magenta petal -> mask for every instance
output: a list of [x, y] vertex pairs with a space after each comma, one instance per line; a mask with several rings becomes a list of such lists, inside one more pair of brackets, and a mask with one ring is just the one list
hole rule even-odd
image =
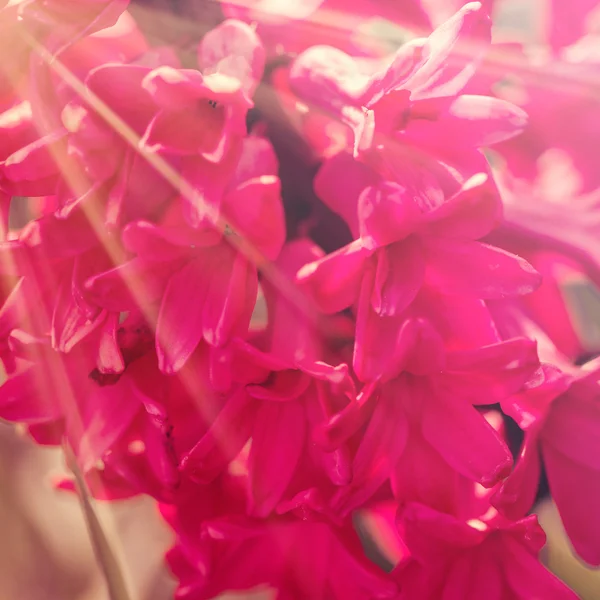
[[267, 517], [276, 506], [292, 477], [304, 448], [306, 433], [304, 409], [301, 403], [293, 401], [283, 403], [264, 401], [261, 405], [256, 415], [249, 458], [249, 474], [252, 493], [253, 514], [260, 517]]
[[98, 346], [98, 350], [97, 367], [101, 373], [122, 373], [125, 367], [124, 360], [117, 339], [117, 334], [119, 313], [112, 313], [107, 316], [101, 331]]
[[140, 306], [159, 300], [164, 292], [174, 267], [170, 262], [162, 263], [135, 258], [130, 261], [103, 273], [92, 277], [85, 282], [85, 289], [96, 304], [111, 311], [117, 312], [135, 310]]
[[196, 107], [186, 108], [175, 111], [165, 110], [159, 111], [149, 124], [140, 143], [141, 147], [150, 152], [165, 152], [183, 156], [195, 154], [214, 153], [221, 146], [225, 124], [225, 115], [223, 106], [217, 106], [205, 115], [199, 113]]
[[[467, 179], [458, 191], [435, 210], [430, 213], [427, 220], [418, 231], [434, 236], [473, 239], [478, 239], [486, 235], [502, 222], [502, 203], [500, 194], [490, 174], [484, 171], [480, 171]], [[480, 160], [485, 160], [481, 154], [476, 156]]]
[[600, 565], [600, 516], [597, 510], [600, 500], [600, 479], [598, 470], [590, 468], [571, 459], [553, 447], [550, 442], [543, 442], [542, 451], [552, 497], [555, 502], [567, 534], [576, 552], [583, 560], [592, 565], [596, 566]]
[[398, 88], [401, 88], [404, 83], [414, 72], [423, 59], [423, 47], [427, 42], [423, 39], [416, 39], [402, 45], [392, 58], [391, 62], [381, 71], [372, 76], [367, 88], [361, 98], [361, 104], [370, 108], [381, 99], [384, 95], [388, 94]]
[[[562, 453], [564, 457], [596, 471], [600, 473], [600, 402], [597, 396], [591, 400], [577, 397], [575, 388], [568, 392], [553, 403], [543, 427], [542, 436], [544, 447], [549, 444], [558, 452]], [[593, 393], [597, 394], [597, 388], [595, 384]]]
[[214, 419], [212, 414], [205, 415], [206, 420], [212, 420], [212, 424], [207, 432], [187, 454], [182, 458], [181, 465], [182, 471], [196, 481], [208, 483], [221, 473], [227, 466], [240, 452], [250, 437], [254, 423], [255, 401], [248, 396], [242, 387], [229, 397], [224, 407]]
[[15, 181], [31, 181], [42, 180], [59, 173], [59, 168], [54, 158], [54, 153], [64, 152], [66, 131], [62, 130], [45, 136], [23, 147], [8, 157], [3, 165], [3, 173], [8, 180]]
[[359, 236], [359, 226], [358, 201], [361, 194], [367, 187], [372, 186], [376, 189], [376, 184], [380, 179], [377, 173], [362, 163], [355, 160], [352, 155], [342, 152], [324, 161], [313, 182], [315, 192], [320, 199], [346, 222], [355, 237]]
[[402, 385], [397, 385], [382, 393], [356, 454], [352, 465], [353, 477], [350, 486], [343, 488], [338, 495], [337, 508], [341, 513], [346, 514], [369, 499], [390, 476], [394, 466], [404, 450], [408, 437], [408, 424], [404, 411], [403, 403], [399, 400], [398, 395], [406, 392]]
[[507, 556], [511, 557], [510, 562], [503, 563], [504, 576], [512, 592], [511, 597], [517, 600], [526, 600], [534, 598], [553, 600], [577, 600], [578, 596], [553, 574], [542, 565], [538, 558], [531, 553], [517, 540], [507, 536], [506, 543]]
[[[74, 431], [79, 441], [76, 452], [82, 468], [86, 471], [95, 466], [105, 453], [127, 429], [142, 405], [134, 393], [128, 377], [124, 376], [115, 384], [102, 387], [95, 387], [86, 400], [80, 415], [73, 416], [73, 422], [68, 423], [68, 429]], [[77, 433], [80, 426], [83, 430], [80, 438]]]
[[431, 34], [423, 48], [424, 63], [403, 86], [411, 90], [411, 100], [455, 95], [464, 87], [474, 74], [478, 64], [488, 50], [491, 40], [491, 22], [480, 2], [470, 2]]
[[205, 261], [195, 258], [173, 275], [169, 281], [162, 300], [156, 328], [156, 344], [160, 370], [165, 373], [171, 374], [179, 370], [185, 363], [197, 346], [202, 338], [203, 310], [208, 292], [204, 272], [206, 268]]
[[510, 472], [512, 461], [511, 454], [494, 429], [480, 413], [470, 405], [453, 397], [442, 397], [431, 395], [424, 404], [422, 422], [423, 437], [437, 450], [448, 463], [460, 473], [474, 481], [480, 482], [486, 487], [491, 487]]
[[510, 519], [515, 520], [523, 518], [532, 507], [536, 497], [541, 468], [538, 440], [538, 435], [536, 431], [526, 432], [525, 438], [515, 468], [492, 497], [492, 503], [496, 508]]
[[445, 294], [462, 295], [485, 299], [495, 299], [530, 293], [536, 289], [541, 282], [541, 275], [524, 259], [498, 248], [472, 241], [427, 238], [424, 242], [428, 267], [427, 280]]
[[222, 263], [211, 266], [210, 280], [202, 313], [202, 335], [209, 344], [216, 346], [225, 345], [236, 334], [242, 338], [246, 336], [251, 317], [256, 301], [258, 289], [258, 282], [256, 268], [240, 253], [231, 252], [232, 256], [222, 256]]
[[364, 247], [361, 240], [357, 240], [317, 261], [308, 264], [299, 270], [296, 277], [298, 282], [309, 289], [321, 309], [329, 314], [341, 311], [353, 304], [358, 296], [366, 261], [372, 252]]
[[414, 338], [411, 331], [407, 337], [403, 327], [404, 315], [392, 317], [381, 317], [372, 309], [372, 300], [375, 277], [374, 269], [369, 269], [363, 278], [358, 303], [353, 364], [356, 375], [360, 381], [367, 382], [374, 381], [383, 377], [388, 379], [397, 375], [399, 369], [403, 367], [410, 347]]
[[0, 418], [10, 421], [34, 424], [57, 420], [62, 417], [62, 408], [59, 402], [53, 401], [53, 394], [46, 394], [40, 386], [46, 385], [45, 374], [35, 367], [31, 367], [20, 373], [11, 376], [5, 380], [0, 388]]
[[53, 347], [61, 352], [68, 352], [80, 341], [102, 323], [106, 314], [96, 307], [91, 307], [91, 314], [82, 310], [72, 294], [71, 280], [69, 276], [60, 287], [58, 296], [56, 300], [52, 321], [51, 338]]
[[225, 219], [234, 229], [237, 233], [245, 238], [264, 254], [267, 260], [276, 260], [284, 244], [286, 235], [284, 210], [280, 195], [280, 180], [274, 176], [263, 176], [249, 180], [227, 194], [222, 205], [222, 212]]
[[302, 98], [342, 116], [344, 105], [351, 106], [355, 105], [363, 95], [369, 83], [369, 78], [367, 72], [361, 72], [360, 63], [339, 49], [329, 46], [322, 45], [310, 47], [300, 54], [292, 63], [289, 76], [290, 87]]
[[198, 48], [198, 61], [200, 68], [204, 74], [218, 73], [238, 80], [248, 97], [252, 96], [262, 76], [265, 63], [265, 51], [259, 38], [253, 28], [245, 23], [229, 18], [203, 36]]
[[371, 303], [376, 313], [382, 317], [398, 315], [408, 307], [416, 296], [422, 284], [425, 272], [425, 264], [420, 245], [416, 239], [411, 237], [401, 242], [398, 242], [380, 250], [377, 254], [377, 266], [375, 276], [375, 283]]
[[384, 182], [380, 185], [367, 187], [360, 195], [358, 203], [360, 235], [368, 246], [373, 247], [385, 246], [405, 237], [413, 231], [418, 222], [421, 212], [414, 200], [414, 196], [410, 189], [392, 182]]
[[[438, 114], [435, 122], [418, 119], [411, 119], [407, 125], [405, 133], [408, 138], [416, 143], [439, 139], [438, 143], [451, 144], [454, 139], [460, 145], [475, 147], [487, 146], [507, 140], [521, 133], [527, 124], [527, 115], [523, 110], [508, 102], [495, 98], [484, 96], [461, 95], [450, 104], [447, 109]], [[418, 102], [413, 110], [418, 111]]]
[[454, 516], [439, 512], [428, 506], [417, 503], [409, 503], [398, 515], [398, 519], [404, 533], [404, 541], [410, 548], [414, 556], [420, 561], [427, 561], [447, 548], [452, 552], [465, 548], [472, 548], [484, 541], [488, 533], [472, 527], [462, 520], [458, 519]]
[[436, 380], [437, 384], [451, 395], [468, 401], [475, 405], [487, 405], [499, 402], [520, 391], [539, 369], [539, 362], [536, 342], [526, 338], [517, 338], [472, 350], [447, 353], [446, 372], [440, 373]]

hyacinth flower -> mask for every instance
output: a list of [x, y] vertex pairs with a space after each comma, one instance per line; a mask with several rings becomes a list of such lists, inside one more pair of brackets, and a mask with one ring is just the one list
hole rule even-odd
[[[313, 332], [306, 332], [291, 325], [301, 322], [298, 316], [276, 290], [265, 284], [267, 311], [271, 316], [266, 330], [249, 338], [247, 343], [237, 343], [231, 363], [232, 375], [238, 381], [243, 378], [246, 382], [242, 389], [236, 388], [210, 428], [185, 457], [182, 463], [183, 472], [201, 481], [207, 481], [219, 473], [215, 457], [225, 468], [219, 446], [235, 439], [238, 453], [247, 441], [251, 440], [248, 461], [248, 479], [251, 515], [264, 517], [294, 498], [298, 504], [302, 504], [301, 498], [324, 506], [334, 487], [349, 483], [350, 477], [349, 450], [343, 446], [329, 451], [324, 451], [312, 443], [313, 433], [329, 416], [355, 399], [354, 384], [346, 364], [331, 365], [324, 361], [322, 344]], [[278, 262], [289, 273], [315, 253], [314, 245], [306, 240], [298, 240], [285, 246]]]
[[[348, 125], [354, 132], [354, 152], [368, 160], [377, 160], [368, 151], [386, 144], [393, 147], [395, 142], [429, 149], [442, 148], [448, 151], [450, 140], [464, 152], [472, 148], [498, 142], [519, 132], [525, 124], [525, 113], [510, 103], [488, 97], [460, 95], [460, 91], [471, 79], [490, 42], [490, 20], [480, 3], [469, 3], [427, 38], [414, 40], [401, 47], [384, 68], [374, 73], [365, 73], [351, 57], [336, 49], [323, 46], [309, 49], [295, 60], [290, 71], [290, 86], [301, 99], [326, 111]], [[467, 61], [452, 61], [457, 48], [469, 48], [472, 54]], [[460, 130], [460, 139], [455, 135]]]
[[508, 521], [493, 513], [465, 522], [415, 502], [406, 506], [399, 514], [399, 532], [411, 555], [396, 568], [395, 572], [402, 585], [398, 599], [421, 598], [425, 600], [435, 600], [439, 598], [474, 600], [483, 597], [497, 599], [512, 598], [525, 600], [531, 598], [574, 599], [578, 597], [537, 561], [545, 541], [545, 534], [533, 515], [514, 522]]
[[270, 588], [278, 598], [300, 599], [309, 597], [327, 599], [395, 598], [398, 588], [388, 575], [365, 558], [358, 537], [350, 525], [332, 525], [318, 513], [303, 512], [303, 518], [299, 519], [285, 509], [281, 514], [266, 521], [244, 515], [244, 500], [247, 483], [242, 463], [239, 475], [224, 476], [209, 486], [198, 486], [183, 490], [179, 502], [171, 506], [161, 506], [161, 510], [177, 535], [176, 545], [167, 554], [168, 564], [180, 582], [175, 597], [190, 600], [211, 599], [226, 591], [246, 591], [260, 586]]
[[[598, 401], [599, 395], [597, 361], [592, 361], [574, 372], [565, 374], [556, 367], [545, 365], [542, 379], [535, 379], [521, 392], [504, 400], [501, 405], [505, 413], [513, 417], [526, 434], [515, 469], [496, 494], [494, 504], [510, 518], [518, 518], [531, 508], [534, 501], [543, 461], [551, 492], [572, 545], [583, 560], [596, 566], [600, 563], [600, 548], [598, 544], [598, 524], [595, 514], [599, 491], [597, 481], [598, 465], [596, 461], [600, 418]], [[586, 490], [582, 493], [573, 493], [573, 490]]]
[[[442, 339], [429, 322], [421, 318], [404, 327], [401, 334], [401, 342], [406, 352], [404, 360], [397, 362], [397, 373], [385, 383], [367, 385], [362, 391], [358, 401], [336, 415], [319, 431], [320, 442], [327, 447], [335, 446], [349, 437], [368, 419], [353, 460], [351, 483], [339, 491], [334, 500], [335, 508], [345, 514], [364, 503], [389, 479], [396, 498], [406, 500], [426, 484], [419, 481], [419, 477], [429, 478], [430, 474], [425, 465], [438, 468], [453, 478], [451, 471], [489, 488], [495, 485], [510, 472], [512, 461], [509, 451], [492, 427], [473, 406], [495, 404], [520, 389], [538, 367], [534, 343], [523, 338], [476, 349], [445, 352]], [[423, 461], [423, 470], [410, 469], [407, 458], [418, 454]]]
[[[475, 240], [494, 227], [499, 209], [495, 185], [483, 174], [473, 177], [458, 188], [456, 192], [438, 206], [430, 207], [424, 197], [422, 205], [399, 184], [374, 178], [370, 172], [362, 172], [359, 165], [354, 177], [348, 178], [345, 187], [335, 192], [334, 181], [353, 164], [351, 158], [342, 155], [329, 160], [318, 175], [315, 186], [322, 197], [329, 198], [335, 195], [347, 218], [358, 239], [337, 251], [300, 269], [297, 276], [302, 285], [308, 288], [324, 311], [332, 313], [357, 304], [357, 335], [354, 359], [354, 367], [360, 380], [368, 381], [380, 376], [394, 353], [395, 338], [394, 334], [406, 318], [411, 304], [424, 284], [444, 294], [477, 299], [489, 299], [531, 292], [539, 283], [539, 275], [521, 258]], [[371, 353], [376, 353], [377, 359], [373, 360]]]
[[[279, 191], [279, 180], [273, 173], [272, 153], [267, 149], [263, 154], [265, 160], [254, 163], [250, 169], [241, 159], [238, 172], [228, 181], [232, 188], [226, 189], [220, 205], [229, 220], [223, 231], [212, 228], [191, 229], [176, 206], [160, 225], [144, 221], [131, 222], [123, 231], [123, 240], [127, 249], [135, 255], [131, 260], [86, 281], [86, 287], [99, 305], [111, 310], [125, 311], [143, 304], [161, 303], [156, 320], [156, 342], [160, 368], [164, 373], [174, 373], [182, 367], [202, 339], [216, 347], [224, 346], [235, 336], [245, 337], [256, 301], [258, 281], [257, 267], [226, 240], [228, 235], [244, 235], [269, 261], [276, 258], [284, 242], [285, 226]], [[249, 148], [254, 149], [253, 140], [248, 139]], [[192, 306], [196, 312], [188, 310]]]
[[101, 330], [78, 345], [77, 352], [62, 353], [52, 350], [49, 340], [37, 338], [16, 329], [9, 336], [9, 346], [17, 358], [18, 366], [1, 388], [0, 412], [3, 419], [24, 423], [38, 444], [60, 445], [65, 438], [71, 446], [83, 472], [92, 471], [100, 461], [107, 460], [109, 465], [112, 453], [124, 445], [133, 456], [136, 452], [130, 444], [139, 440], [152, 460], [148, 461], [158, 485], [148, 485], [141, 473], [125, 482], [137, 492], [153, 492], [160, 498], [177, 482], [176, 466], [165, 444], [165, 423], [156, 417], [160, 410], [160, 389], [166, 390], [166, 384], [156, 366], [156, 357], [151, 353], [152, 341], [144, 329], [125, 321], [116, 334], [117, 351], [122, 355], [123, 367], [120, 373], [102, 373], [96, 365], [96, 356], [104, 334]]
[[[195, 198], [184, 198], [189, 224], [197, 228], [205, 221], [214, 223], [218, 220], [220, 199], [238, 161], [242, 142], [247, 132], [246, 117], [249, 109], [253, 106], [252, 97], [263, 72], [265, 58], [263, 46], [252, 28], [239, 21], [228, 20], [205, 36], [198, 48], [198, 60], [201, 70], [160, 67], [147, 75], [142, 84], [157, 105], [158, 109], [140, 141], [140, 147], [146, 151], [180, 158], [180, 173], [195, 189]], [[208, 204], [213, 210], [206, 210]]]
[[[573, 215], [533, 203], [550, 198], [547, 185], [528, 198], [494, 182], [486, 147], [503, 151], [526, 124], [525, 113], [490, 88], [489, 55], [491, 2], [466, 4], [429, 2], [385, 3], [379, 12], [395, 30], [407, 24], [428, 38], [412, 39], [390, 56], [390, 39], [367, 40], [373, 3], [361, 0], [347, 18], [311, 37], [315, 22], [343, 8], [338, 0], [311, 1], [289, 6], [273, 2], [222, 3], [226, 20], [204, 35], [192, 54], [151, 48], [122, 1], [21, 0], [0, 11], [0, 30], [15, 42], [16, 64], [28, 73], [0, 91], [0, 195], [2, 220], [0, 248], [0, 358], [7, 376], [0, 390], [0, 419], [23, 424], [38, 445], [60, 446], [74, 456], [93, 497], [111, 501], [143, 494], [153, 497], [176, 538], [166, 560], [179, 582], [175, 597], [193, 600], [264, 586], [280, 598], [561, 598], [574, 597], [536, 561], [544, 537], [530, 511], [544, 459], [555, 500], [577, 552], [589, 563], [598, 564], [594, 517], [596, 362], [579, 369], [569, 362], [580, 348], [564, 331], [565, 310], [552, 322], [563, 278], [551, 269], [559, 262], [595, 277], [593, 200], [584, 198]], [[398, 517], [397, 551], [388, 573], [373, 564], [356, 524], [382, 502]], [[295, 122], [277, 123], [291, 113], [270, 114], [268, 76], [274, 66], [285, 81], [287, 107], [304, 116]], [[503, 430], [489, 413], [499, 407], [525, 430], [525, 440], [515, 466]], [[293, 164], [284, 145], [313, 146], [302, 164]], [[310, 220], [330, 237], [319, 250]], [[548, 279], [537, 296], [527, 297], [541, 282], [529, 259]], [[298, 57], [273, 58], [281, 49], [301, 51]], [[281, 17], [285, 29], [273, 30], [269, 15]], [[60, 489], [75, 490], [68, 478], [57, 483]]]

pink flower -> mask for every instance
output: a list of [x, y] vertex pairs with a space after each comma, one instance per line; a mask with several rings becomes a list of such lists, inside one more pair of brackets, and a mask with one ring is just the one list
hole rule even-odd
[[[350, 226], [357, 240], [335, 252], [302, 268], [296, 277], [311, 293], [325, 312], [336, 312], [357, 303], [357, 325], [354, 367], [360, 380], [368, 381], [385, 372], [385, 362], [366, 362], [365, 353], [380, 350], [381, 355], [393, 356], [390, 346], [396, 344], [394, 333], [410, 315], [410, 307], [423, 285], [450, 296], [490, 299], [531, 292], [539, 283], [539, 275], [523, 260], [502, 250], [472, 240], [490, 231], [498, 217], [498, 198], [494, 185], [483, 172], [461, 183], [447, 172], [448, 179], [433, 179], [430, 174], [408, 187], [381, 178], [346, 155], [339, 155], [326, 163], [318, 175], [315, 185], [320, 196], [332, 202]], [[335, 182], [345, 176], [345, 186], [339, 189]], [[388, 330], [387, 340], [379, 336]], [[443, 183], [449, 191], [444, 193]]]
[[[194, 539], [178, 545], [168, 553], [169, 565], [181, 582], [176, 596], [188, 600], [207, 600], [227, 591], [245, 591], [263, 584], [273, 588], [279, 597], [299, 600], [306, 598], [341, 600], [359, 600], [365, 598], [391, 598], [395, 596], [396, 586], [385, 573], [365, 559], [357, 536], [350, 526], [336, 527], [315, 519], [299, 520], [284, 516], [265, 522], [234, 515], [205, 521], [202, 525], [201, 534]], [[200, 553], [190, 543], [197, 545], [202, 541], [204, 547]], [[203, 495], [210, 494], [210, 487]]]
[[[174, 373], [184, 365], [202, 339], [213, 346], [222, 347], [235, 337], [246, 337], [250, 320], [256, 301], [258, 281], [257, 267], [226, 238], [241, 234], [270, 261], [276, 258], [284, 242], [285, 228], [278, 179], [271, 173], [276, 166], [267, 150], [263, 161], [257, 161], [250, 170], [242, 157], [232, 178], [222, 185], [227, 186], [219, 207], [227, 217], [228, 223], [224, 232], [211, 228], [189, 229], [177, 207], [171, 212], [176, 221], [157, 225], [146, 221], [132, 222], [123, 231], [124, 245], [135, 255], [133, 259], [89, 280], [85, 285], [100, 306], [119, 311], [160, 303], [156, 324], [156, 340], [160, 369], [166, 373]], [[244, 144], [252, 151], [256, 148], [256, 142], [250, 137]]]
[[512, 598], [525, 600], [530, 598], [575, 599], [576, 595], [540, 564], [538, 556], [545, 542], [545, 536], [534, 515], [513, 523], [497, 518], [476, 520], [464, 522], [420, 504], [410, 504], [399, 515], [400, 534], [411, 554], [409, 559], [400, 563], [395, 572], [401, 587], [400, 598], [430, 600], [441, 598], [472, 600], [485, 597], [497, 599]]
[[[489, 44], [490, 32], [489, 20], [479, 3], [469, 3], [425, 40], [415, 40], [404, 45], [382, 70], [378, 70], [372, 65], [358, 62], [339, 50], [325, 46], [313, 47], [298, 57], [291, 67], [290, 86], [301, 98], [337, 117], [354, 131], [354, 152], [359, 155], [393, 142], [448, 149], [449, 140], [467, 148], [495, 143], [515, 135], [523, 129], [527, 118], [522, 111], [509, 103], [489, 97], [457, 96], [470, 79]], [[454, 52], [466, 45], [470, 48], [469, 60], [456, 59]]]
[[[342, 408], [355, 398], [354, 386], [346, 364], [332, 366], [318, 359], [321, 352], [314, 331], [305, 336], [292, 325], [301, 325], [301, 317], [287, 304], [288, 300], [265, 284], [269, 323], [266, 331], [252, 339], [253, 345], [238, 342], [234, 347], [231, 367], [233, 378], [244, 383], [243, 388], [235, 387], [211, 427], [184, 459], [183, 472], [202, 481], [209, 481], [218, 472], [214, 467], [213, 457], [220, 455], [218, 446], [236, 440], [234, 447], [239, 449], [251, 438], [248, 462], [249, 514], [265, 517], [292, 499], [306, 494], [324, 497], [331, 494], [334, 487], [350, 482], [349, 451], [344, 446], [327, 452], [311, 443], [313, 430], [333, 413]], [[312, 249], [306, 240], [298, 240], [284, 248], [279, 263], [291, 269], [294, 262], [301, 262]]]
[[[334, 506], [344, 514], [361, 505], [389, 479], [396, 497], [405, 501], [428, 487], [420, 478], [430, 478], [430, 470], [455, 471], [463, 477], [491, 488], [510, 472], [511, 458], [508, 450], [492, 428], [473, 406], [494, 404], [519, 390], [538, 366], [534, 343], [522, 338], [473, 350], [445, 352], [430, 325], [422, 321], [411, 325], [418, 331], [416, 338], [409, 333], [411, 326], [404, 327], [406, 358], [398, 366], [398, 376], [385, 384], [365, 386], [356, 402], [350, 404], [320, 429], [320, 441], [326, 448], [335, 447], [355, 433], [366, 423], [354, 457], [351, 483], [337, 494]], [[413, 467], [406, 461], [410, 455], [417, 457], [421, 467]]]
[[264, 66], [264, 51], [259, 39], [250, 27], [238, 21], [228, 20], [205, 36], [199, 47], [199, 61], [202, 72], [194, 70], [178, 70], [168, 67], [160, 67], [145, 78], [143, 85], [161, 109], [150, 123], [141, 143], [142, 147], [154, 152], [158, 151], [181, 155], [198, 155], [212, 162], [220, 162], [236, 139], [244, 136], [246, 132], [245, 114], [252, 105], [252, 95], [261, 77]]
[[530, 508], [534, 500], [543, 461], [553, 499], [558, 509], [571, 542], [582, 559], [593, 565], [600, 565], [600, 547], [598, 543], [599, 522], [594, 509], [599, 500], [600, 490], [597, 484], [600, 467], [597, 460], [600, 420], [600, 405], [598, 401], [598, 370], [596, 362], [584, 366], [574, 378], [563, 374], [556, 367], [544, 366], [543, 378], [532, 380], [524, 391], [501, 402], [504, 412], [514, 418], [525, 433], [525, 440], [515, 469], [496, 495], [494, 504], [511, 518], [519, 518]]

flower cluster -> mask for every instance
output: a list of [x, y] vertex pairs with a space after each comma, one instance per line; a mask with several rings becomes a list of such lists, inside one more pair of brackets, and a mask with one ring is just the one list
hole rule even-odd
[[[226, 591], [268, 586], [279, 599], [557, 599], [577, 597], [538, 562], [546, 538], [532, 511], [543, 469], [573, 548], [586, 562], [600, 566], [600, 362], [574, 366], [587, 347], [566, 306], [562, 285], [575, 274], [600, 283], [597, 173], [565, 112], [579, 97], [549, 99], [533, 82], [525, 100], [501, 85], [497, 56], [531, 70], [522, 47], [491, 44], [491, 2], [384, 2], [386, 22], [421, 34], [394, 45], [357, 28], [372, 19], [372, 1], [360, 0], [346, 14], [337, 0], [224, 2], [222, 23], [202, 36], [192, 59], [167, 46], [151, 47], [123, 0], [17, 0], [0, 9], [0, 29], [11, 60], [0, 81], [0, 277], [0, 358], [7, 376], [0, 390], [0, 419], [22, 424], [38, 444], [68, 446], [94, 497], [108, 501], [149, 494], [176, 536], [167, 556], [180, 600], [210, 599]], [[369, 560], [357, 522], [375, 520], [381, 560]], [[569, 186], [548, 186], [541, 171], [551, 159], [570, 168]], [[572, 59], [559, 58], [577, 73], [594, 72], [594, 58]], [[548, 39], [555, 55], [571, 40], [555, 26]], [[587, 105], [576, 127], [587, 130], [599, 113]], [[347, 18], [349, 30], [322, 26], [329, 14]], [[503, 419], [518, 424], [522, 439], [508, 439]], [[74, 489], [66, 478], [57, 486]]]

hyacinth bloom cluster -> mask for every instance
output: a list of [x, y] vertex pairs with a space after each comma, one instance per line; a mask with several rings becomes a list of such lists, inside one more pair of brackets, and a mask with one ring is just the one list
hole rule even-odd
[[[176, 599], [199, 600], [262, 588], [280, 599], [510, 600], [577, 598], [539, 560], [546, 538], [533, 512], [543, 471], [575, 553], [592, 566], [600, 566], [600, 362], [575, 363], [585, 353], [600, 350], [582, 340], [561, 291], [570, 275], [600, 284], [599, 197], [587, 146], [566, 131], [565, 112], [578, 97], [549, 101], [533, 82], [525, 102], [499, 85], [496, 55], [527, 61], [522, 48], [491, 43], [493, 2], [382, 2], [385, 20], [417, 33], [392, 49], [380, 40], [315, 26], [343, 6], [335, 0], [221, 2], [222, 22], [201, 36], [192, 58], [168, 46], [151, 46], [123, 0], [19, 0], [0, 9], [0, 28], [14, 58], [0, 80], [0, 278], [0, 357], [6, 376], [0, 390], [0, 419], [22, 425], [37, 444], [65, 447], [94, 497], [108, 502], [148, 494], [175, 535], [165, 560], [177, 581]], [[587, 2], [576, 2], [581, 17], [561, 26], [561, 2], [554, 0], [547, 45], [566, 65], [577, 62], [560, 51], [581, 37]], [[379, 515], [376, 536], [394, 548], [392, 565], [369, 559], [356, 524], [363, 514]], [[571, 184], [552, 191], [547, 179], [550, 159], [570, 165]], [[369, 20], [373, 2], [361, 0], [345, 10], [351, 27]], [[581, 135], [599, 116], [590, 106], [578, 125]], [[574, 71], [592, 73], [597, 66], [587, 54]], [[517, 424], [522, 437], [508, 440], [503, 421]], [[65, 476], [56, 488], [74, 491], [73, 481]], [[309, 198], [297, 202], [308, 177]]]

